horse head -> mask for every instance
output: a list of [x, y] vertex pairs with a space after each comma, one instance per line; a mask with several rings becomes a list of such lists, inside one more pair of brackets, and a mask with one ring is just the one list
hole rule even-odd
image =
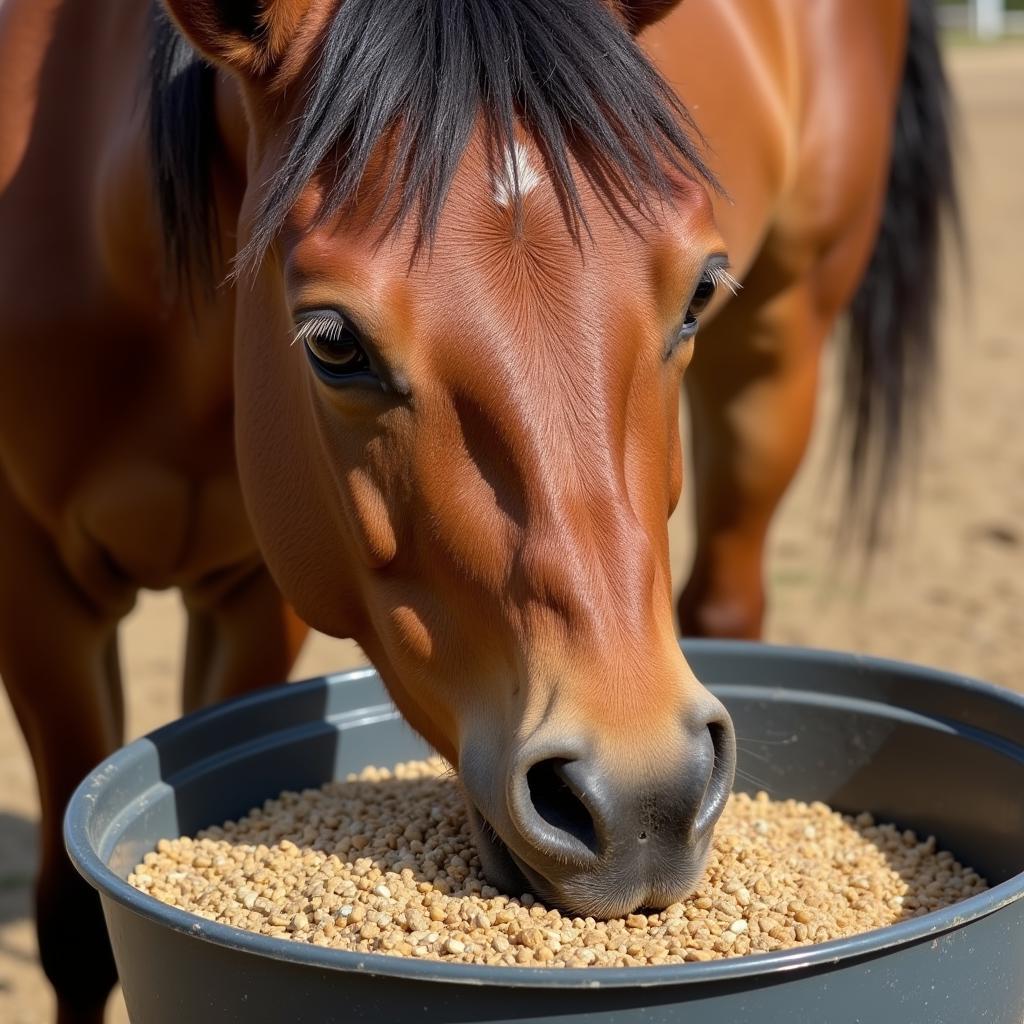
[[167, 0], [179, 28], [218, 68], [222, 132], [246, 166], [235, 296], [236, 451], [249, 514], [271, 572], [302, 618], [323, 632], [355, 637], [372, 658], [401, 712], [459, 771], [485, 875], [511, 893], [530, 890], [577, 914], [612, 915], [678, 900], [696, 883], [733, 777], [734, 743], [729, 716], [686, 665], [674, 633], [667, 523], [683, 486], [677, 399], [700, 320], [729, 276], [709, 197], [713, 184], [699, 160], [683, 108], [642, 55], [630, 34], [667, 4], [638, 4], [634, 19], [595, 0], [550, 5], [537, 0], [406, 0], [401, 4], [351, 0]]

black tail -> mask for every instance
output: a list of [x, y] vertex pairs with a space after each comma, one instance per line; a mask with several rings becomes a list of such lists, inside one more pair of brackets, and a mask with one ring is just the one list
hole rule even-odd
[[846, 353], [840, 431], [850, 442], [849, 496], [855, 522], [863, 524], [870, 551], [878, 542], [901, 459], [916, 447], [937, 372], [936, 316], [943, 220], [949, 217], [959, 237], [959, 217], [951, 138], [952, 105], [940, 51], [934, 0], [909, 0], [909, 33], [903, 78], [894, 124], [890, 176], [882, 220], [869, 266], [850, 308], [849, 345]]

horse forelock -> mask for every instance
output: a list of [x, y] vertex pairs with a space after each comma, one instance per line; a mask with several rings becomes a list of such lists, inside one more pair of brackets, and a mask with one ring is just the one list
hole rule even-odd
[[[493, 153], [491, 191], [497, 203], [516, 203], [545, 177], [552, 185], [571, 233], [587, 228], [587, 214], [575, 175], [583, 174], [598, 197], [614, 207], [647, 208], [654, 197], [665, 197], [674, 171], [718, 188], [699, 151], [699, 134], [688, 111], [648, 60], [609, 5], [600, 0], [431, 0], [343, 0], [324, 26], [314, 43], [285, 154], [261, 191], [249, 238], [237, 261], [242, 270], [253, 270], [275, 238], [292, 208], [316, 176], [331, 183], [323, 191], [321, 215], [325, 221], [356, 199], [378, 148], [386, 142], [394, 155], [379, 202], [396, 207], [393, 224], [415, 216], [421, 240], [432, 239], [456, 171], [474, 134], [482, 124], [488, 149]], [[164, 137], [154, 136], [153, 155], [169, 246], [195, 255], [208, 251], [209, 239], [196, 237], [210, 227], [201, 207], [209, 201], [209, 185], [195, 169], [183, 176], [179, 166], [194, 159], [194, 134], [165, 114], [173, 88], [166, 75], [153, 75], [152, 106]], [[155, 20], [153, 67], [159, 71], [169, 52], [197, 78], [205, 66], [160, 15]], [[527, 160], [516, 139], [528, 137], [537, 156]], [[212, 118], [212, 111], [193, 111], [193, 118]], [[299, 33], [301, 45], [310, 46], [309, 34]]]

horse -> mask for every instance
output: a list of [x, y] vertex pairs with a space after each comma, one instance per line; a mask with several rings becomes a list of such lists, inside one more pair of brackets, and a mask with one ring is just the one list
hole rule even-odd
[[[97, 901], [71, 869], [60, 844], [60, 813], [74, 784], [123, 740], [117, 628], [141, 588], [180, 587], [189, 620], [182, 703], [185, 710], [286, 678], [307, 626], [359, 640], [406, 719], [458, 769], [485, 874], [509, 893], [531, 891], [579, 915], [614, 915], [683, 898], [699, 876], [734, 772], [735, 740], [727, 712], [690, 672], [676, 633], [756, 638], [765, 608], [762, 559], [768, 525], [801, 460], [813, 419], [820, 355], [832, 327], [849, 308], [844, 428], [850, 442], [850, 504], [872, 520], [918, 427], [933, 367], [939, 224], [955, 208], [948, 101], [930, 0], [718, 0], [167, 0], [163, 1], [4, 0], [0, 19], [0, 671], [35, 764], [43, 813], [36, 915], [40, 953], [64, 1024], [99, 1022], [115, 973]], [[678, 403], [684, 371], [695, 460], [696, 553], [691, 577], [673, 604], [666, 524], [683, 488]]]

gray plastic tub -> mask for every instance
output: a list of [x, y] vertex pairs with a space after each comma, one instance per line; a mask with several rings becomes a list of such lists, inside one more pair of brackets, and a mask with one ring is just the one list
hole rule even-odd
[[497, 968], [354, 954], [245, 933], [170, 908], [128, 886], [125, 876], [159, 838], [176, 836], [240, 814], [283, 789], [314, 786], [371, 763], [384, 764], [423, 755], [425, 747], [394, 711], [373, 671], [357, 671], [265, 691], [183, 719], [125, 747], [84, 780], [69, 806], [65, 824], [67, 848], [77, 867], [100, 894], [133, 1024], [396, 1022], [500, 1022], [748, 1024], [800, 1021], [841, 1024], [1022, 1024], [1024, 1006], [1024, 698], [983, 683], [895, 662], [810, 651], [731, 643], [689, 642], [684, 645], [695, 672], [729, 706], [740, 737], [740, 765], [775, 795], [824, 800], [841, 809], [864, 810], [928, 834], [987, 876], [993, 888], [951, 908], [849, 939], [793, 950], [701, 964], [625, 969]]

